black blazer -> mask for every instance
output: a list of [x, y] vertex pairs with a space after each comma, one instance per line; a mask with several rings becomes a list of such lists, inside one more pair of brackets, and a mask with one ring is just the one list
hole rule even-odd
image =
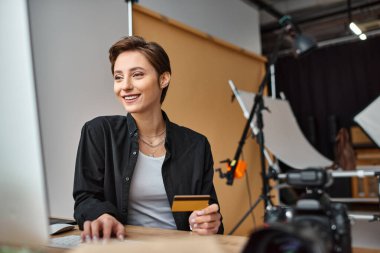
[[[122, 223], [127, 224], [128, 199], [130, 186], [139, 151], [137, 126], [130, 113], [125, 116], [106, 116], [98, 117], [88, 122], [83, 126], [77, 154], [74, 183], [73, 196], [75, 200], [74, 217], [82, 230], [85, 220], [93, 220], [105, 213], [112, 215]], [[162, 169], [163, 181], [170, 206], [172, 205], [174, 195], [211, 194], [210, 204], [218, 202], [213, 183], [213, 160], [209, 143], [206, 137], [189, 129], [170, 122], [163, 111], [167, 132], [165, 143], [166, 153]], [[178, 230], [189, 230], [188, 218], [191, 212], [174, 212], [173, 216]], [[224, 233], [223, 223], [219, 229], [218, 233]]]

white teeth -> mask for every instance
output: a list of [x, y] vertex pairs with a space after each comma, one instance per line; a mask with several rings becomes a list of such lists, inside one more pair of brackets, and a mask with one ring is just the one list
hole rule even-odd
[[132, 95], [134, 96], [125, 96], [124, 99], [127, 100], [132, 100], [138, 97], [137, 95]]

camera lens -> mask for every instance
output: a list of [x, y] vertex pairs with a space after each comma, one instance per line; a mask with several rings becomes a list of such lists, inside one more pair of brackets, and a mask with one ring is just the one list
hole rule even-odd
[[271, 242], [268, 245], [265, 252], [294, 253], [306, 253], [310, 252], [304, 244], [299, 238], [292, 236], [286, 235], [282, 236], [280, 234], [278, 238], [273, 238]]
[[256, 231], [252, 234], [249, 240], [244, 249], [243, 253], [319, 253], [323, 253], [327, 252], [324, 247], [321, 243], [316, 241], [312, 238], [305, 237], [298, 230], [291, 226], [278, 225], [280, 226], [272, 226], [268, 228], [264, 228]]

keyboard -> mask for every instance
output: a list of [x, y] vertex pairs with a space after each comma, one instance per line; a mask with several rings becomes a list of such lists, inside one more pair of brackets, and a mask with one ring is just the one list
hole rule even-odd
[[41, 253], [41, 251], [37, 251], [27, 248], [23, 247], [21, 248], [17, 247], [5, 246], [0, 246], [0, 253]]
[[74, 225], [76, 225], [76, 221], [71, 219], [65, 219], [59, 218], [51, 217], [50, 216], [49, 221], [50, 224], [63, 223]]
[[64, 248], [69, 249], [77, 247], [81, 242], [81, 237], [78, 235], [68, 235], [70, 236], [65, 236], [61, 237], [51, 238], [49, 241], [49, 246], [51, 247], [60, 248]]

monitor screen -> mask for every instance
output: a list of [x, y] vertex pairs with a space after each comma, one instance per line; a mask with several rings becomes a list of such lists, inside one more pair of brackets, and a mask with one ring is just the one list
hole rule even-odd
[[39, 245], [46, 244], [48, 239], [48, 210], [46, 190], [37, 104], [34, 76], [28, 13], [28, 5], [27, 0], [2, 0], [0, 4], [0, 34], [4, 35], [0, 42], [0, 68], [1, 72], [0, 79], [1, 90], [0, 109], [1, 120], [0, 129], [0, 220], [0, 243], [28, 245]]

